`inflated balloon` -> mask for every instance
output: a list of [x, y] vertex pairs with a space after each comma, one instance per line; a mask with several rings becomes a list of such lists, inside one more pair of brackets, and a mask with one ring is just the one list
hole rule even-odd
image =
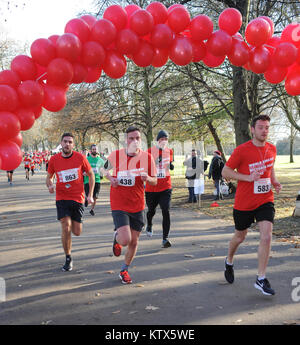
[[37, 119], [42, 115], [43, 110], [42, 106], [38, 106], [40, 107], [35, 107], [31, 109], [33, 112], [36, 120]]
[[58, 58], [63, 58], [71, 62], [76, 62], [78, 59], [81, 53], [82, 49], [82, 44], [79, 38], [75, 35], [71, 33], [67, 33], [62, 35], [57, 39], [56, 44], [56, 53]]
[[42, 81], [47, 79], [47, 68], [36, 63], [35, 63], [37, 71], [36, 81]]
[[97, 21], [96, 17], [95, 17], [91, 15], [83, 15], [79, 18], [85, 21], [89, 26], [90, 30], [91, 30], [93, 26], [96, 22]]
[[79, 18], [74, 18], [67, 22], [67, 23], [64, 30], [65, 33], [70, 33], [76, 35], [82, 43], [90, 39], [90, 28], [89, 26], [83, 19]]
[[152, 16], [151, 13], [141, 9], [134, 12], [131, 16], [129, 22], [130, 29], [134, 31], [138, 36], [144, 36], [149, 34], [152, 30], [154, 26], [154, 21]]
[[73, 68], [73, 77], [71, 81], [71, 83], [78, 84], [82, 83], [85, 79], [87, 76], [88, 72], [87, 67], [84, 66], [80, 63], [76, 62], [72, 64]]
[[300, 24], [298, 23], [293, 23], [286, 26], [281, 35], [281, 41], [284, 42], [288, 42], [292, 43], [298, 48], [300, 48]]
[[142, 8], [135, 4], [131, 4], [129, 5], [128, 5], [124, 8], [127, 14], [127, 19], [128, 17], [127, 24], [127, 28], [129, 28], [129, 21], [131, 16], [136, 10], [140, 10]]
[[37, 82], [31, 80], [27, 80], [27, 81], [22, 82], [19, 86], [17, 91], [21, 105], [21, 106], [26, 107], [36, 107], [41, 106], [42, 102], [43, 102], [44, 92], [43, 87]]
[[0, 72], [0, 82], [1, 86], [3, 84], [11, 86], [11, 87], [16, 89], [20, 84], [21, 83], [21, 79], [19, 77], [17, 73], [11, 70], [4, 70]]
[[287, 67], [291, 65], [296, 61], [298, 53], [298, 51], [294, 44], [288, 42], [285, 42], [281, 43], [277, 46], [273, 56], [274, 62], [279, 66], [283, 67]]
[[207, 51], [205, 56], [202, 60], [206, 66], [213, 68], [220, 66], [224, 61], [226, 57], [227, 56], [216, 56], [212, 55], [209, 51]]
[[22, 132], [23, 131], [29, 130], [34, 124], [35, 122], [35, 117], [34, 113], [31, 109], [27, 108], [20, 108], [16, 110], [15, 113], [20, 122]]
[[250, 51], [249, 60], [249, 65], [251, 70], [255, 73], [260, 74], [265, 72], [268, 68], [271, 60], [270, 55], [270, 53], [267, 48], [266, 48], [262, 46], [254, 48], [253, 47]]
[[256, 18], [249, 22], [249, 23], [246, 28], [245, 35], [247, 42], [252, 45], [256, 47], [258, 47], [262, 45], [267, 42], [268, 39], [271, 38], [272, 34], [270, 24], [265, 20], [261, 18]]
[[240, 30], [242, 23], [242, 16], [240, 12], [237, 9], [233, 8], [226, 8], [220, 15], [218, 20], [218, 24], [220, 29], [226, 32], [230, 35], [234, 35], [235, 34]]
[[199, 42], [191, 41], [192, 46], [193, 50], [193, 57], [192, 61], [194, 62], [198, 62], [202, 60], [205, 57], [207, 49], [206, 48], [206, 44], [203, 42]]
[[162, 3], [158, 2], [151, 2], [146, 8], [146, 9], [152, 16], [154, 20], [154, 24], [165, 24], [168, 18], [168, 11], [167, 9]]
[[190, 29], [191, 37], [193, 41], [200, 42], [204, 40], [207, 40], [212, 35], [213, 31], [213, 23], [212, 21], [208, 16], [204, 15], [199, 15], [192, 19], [190, 26]]
[[295, 74], [288, 75], [285, 81], [285, 88], [288, 94], [292, 96], [295, 96], [300, 94], [300, 73], [293, 73]]
[[87, 74], [84, 80], [85, 83], [93, 83], [97, 81], [100, 77], [102, 73], [102, 68], [100, 67], [87, 67]]
[[154, 47], [153, 52], [154, 50], [154, 53], [151, 64], [154, 67], [160, 67], [164, 66], [167, 62], [169, 57], [169, 49], [159, 48]]
[[21, 164], [23, 157], [22, 152], [20, 148], [16, 143], [9, 140], [8, 141], [4, 141], [0, 143], [0, 159], [2, 163], [1, 165], [1, 169], [7, 171], [14, 170]]
[[56, 50], [55, 46], [52, 42], [52, 41], [48, 39], [41, 38], [36, 40], [31, 44], [30, 52], [31, 52], [32, 59], [38, 64], [42, 66], [47, 66], [51, 60], [55, 58], [56, 56]]
[[274, 24], [271, 18], [270, 18], [266, 16], [260, 16], [257, 18], [261, 18], [265, 20], [269, 23], [271, 30], [271, 35], [275, 34], [274, 33]]
[[281, 67], [276, 64], [272, 63], [271, 63], [268, 68], [264, 73], [264, 77], [269, 83], [276, 84], [282, 82], [285, 78], [287, 74], [288, 70], [287, 67]]
[[120, 78], [125, 75], [127, 67], [127, 64], [125, 58], [120, 53], [113, 51], [108, 51], [106, 57], [103, 70], [110, 78], [116, 79]]
[[48, 37], [49, 40], [55, 45], [56, 45], [57, 39], [61, 36], [59, 35], [52, 35]]
[[149, 42], [142, 40], [141, 39], [139, 46], [139, 48], [135, 54], [133, 54], [132, 59], [135, 64], [140, 67], [145, 67], [150, 66], [154, 55], [154, 51], [152, 46]]
[[17, 136], [21, 129], [21, 125], [19, 120], [17, 116], [13, 113], [9, 112], [5, 112], [1, 111], [0, 114], [0, 141], [5, 141]]
[[114, 5], [110, 6], [104, 11], [103, 18], [108, 20], [112, 22], [115, 26], [117, 30], [120, 30], [125, 28], [127, 24], [127, 14], [125, 10], [119, 5]]
[[232, 65], [238, 66], [242, 66], [246, 64], [248, 62], [249, 58], [250, 49], [246, 43], [245, 42], [238, 39], [233, 38], [232, 43], [231, 49], [228, 55], [227, 54], [228, 59]]
[[63, 109], [67, 103], [66, 92], [64, 88], [52, 85], [48, 85], [46, 84], [42, 87], [44, 87], [44, 94], [43, 107], [47, 110], [53, 112], [57, 112]]
[[13, 87], [6, 85], [0, 85], [0, 111], [11, 111], [13, 112], [18, 106], [19, 102], [17, 93]]
[[159, 24], [155, 25], [151, 34], [151, 42], [154, 47], [161, 48], [168, 48], [172, 45], [173, 41], [173, 33], [169, 26], [164, 24]]
[[177, 7], [179, 6], [175, 7], [170, 11], [169, 10], [168, 19], [168, 24], [171, 29], [176, 33], [179, 33], [185, 30], [190, 24], [190, 15], [188, 11], [183, 7]]
[[175, 38], [173, 43], [169, 51], [169, 58], [176, 64], [182, 66], [184, 66], [188, 64], [192, 61], [193, 57], [193, 48], [191, 43], [189, 39], [185, 37], [179, 37], [179, 36]]
[[265, 47], [270, 47], [268, 46], [274, 47], [276, 48], [281, 42], [281, 41], [280, 37], [274, 36], [273, 36], [269, 39], [268, 39], [265, 45], [267, 46]]
[[68, 60], [61, 58], [56, 58], [50, 62], [47, 68], [47, 80], [49, 84], [57, 85], [58, 86], [62, 86], [66, 85], [70, 83], [72, 79], [74, 74], [72, 65]]
[[102, 45], [103, 47], [107, 47], [108, 46], [113, 42], [115, 41], [117, 34], [117, 30], [114, 24], [110, 21], [106, 19], [101, 19], [96, 22], [92, 28], [91, 33], [91, 40], [96, 41]]
[[138, 50], [139, 46], [139, 38], [138, 36], [133, 30], [129, 29], [123, 29], [118, 32], [116, 42], [116, 47], [118, 51], [122, 54], [133, 54]]
[[29, 80], [35, 80], [37, 73], [36, 67], [34, 62], [33, 59], [28, 56], [24, 55], [17, 55], [11, 62], [11, 70], [12, 70], [17, 73], [19, 77], [22, 81]]
[[105, 60], [106, 53], [102, 45], [94, 41], [88, 41], [83, 44], [82, 49], [81, 62], [86, 66], [97, 67], [101, 67], [103, 64]]
[[231, 49], [232, 39], [232, 37], [226, 32], [222, 30], [216, 30], [207, 41], [206, 45], [207, 49], [212, 55], [219, 56], [223, 56], [229, 53]]
[[169, 7], [168, 8], [168, 13], [170, 13], [174, 8], [178, 8], [179, 7], [185, 9], [185, 6], [181, 4], [174, 4]]
[[[23, 141], [22, 135], [23, 134], [19, 133], [14, 137], [9, 139], [9, 141], [16, 143], [17, 145], [21, 148]], [[0, 168], [1, 170], [1, 166]]]

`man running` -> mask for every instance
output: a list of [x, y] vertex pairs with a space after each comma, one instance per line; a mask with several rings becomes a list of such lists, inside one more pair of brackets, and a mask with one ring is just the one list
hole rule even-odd
[[[113, 252], [115, 256], [121, 256], [121, 251], [123, 246], [127, 246], [124, 263], [121, 269], [119, 276], [123, 284], [128, 284], [133, 283], [128, 272], [129, 267], [133, 260], [137, 250], [138, 240], [145, 223], [144, 211], [145, 207], [144, 192], [144, 183], [146, 182], [152, 185], [157, 183], [155, 163], [153, 157], [147, 152], [141, 150], [141, 134], [139, 129], [134, 126], [130, 126], [126, 131], [125, 137], [126, 143], [126, 148], [114, 151], [110, 155], [105, 165], [104, 175], [111, 181], [110, 200], [112, 213], [115, 229], [113, 247]], [[112, 175], [108, 172], [113, 169]]]
[[10, 186], [14, 185], [13, 184], [13, 176], [14, 170], [5, 171], [7, 172], [8, 183], [9, 181]]
[[274, 205], [274, 197], [271, 186], [273, 186], [278, 194], [282, 188], [275, 175], [274, 166], [276, 155], [276, 147], [267, 141], [270, 123], [270, 117], [266, 115], [261, 115], [254, 118], [251, 125], [252, 140], [240, 145], [236, 148], [227, 162], [222, 172], [223, 177], [227, 179], [234, 179], [238, 180], [238, 184], [236, 192], [233, 213], [235, 225], [235, 232], [229, 244], [228, 255], [225, 261], [225, 278], [229, 283], [233, 283], [234, 279], [233, 260], [234, 255], [239, 245], [244, 241], [249, 227], [256, 219], [260, 233], [260, 242], [258, 250], [258, 273], [254, 287], [258, 289], [265, 295], [274, 295], [275, 293], [265, 275], [269, 258], [271, 248], [272, 232], [275, 212]]
[[[91, 204], [91, 208], [90, 213], [93, 217], [95, 214], [94, 209], [96, 205], [96, 202], [98, 198], [100, 190], [100, 184], [101, 180], [100, 175], [100, 170], [104, 165], [105, 162], [99, 157], [97, 150], [97, 147], [94, 143], [91, 147], [90, 155], [87, 158], [87, 159], [91, 166], [94, 173], [95, 179], [95, 184], [94, 188], [93, 197], [94, 202]], [[86, 197], [86, 199], [89, 194], [89, 177], [86, 175], [84, 175], [84, 188]], [[87, 208], [88, 204], [87, 198], [85, 201], [85, 208], [86, 206]]]
[[86, 158], [81, 154], [73, 150], [74, 144], [73, 134], [69, 133], [64, 133], [61, 140], [62, 152], [55, 155], [50, 159], [47, 173], [46, 184], [50, 193], [54, 193], [53, 177], [56, 173], [56, 196], [57, 218], [60, 220], [62, 229], [62, 244], [66, 256], [66, 260], [62, 270], [65, 271], [72, 271], [73, 265], [71, 255], [72, 241], [71, 236], [72, 232], [76, 236], [80, 236], [82, 229], [82, 218], [84, 210], [83, 205], [84, 199], [83, 172], [87, 173], [89, 177], [89, 189], [88, 202], [93, 203], [94, 174], [92, 169]]
[[170, 171], [174, 169], [173, 163], [173, 151], [167, 147], [168, 143], [168, 133], [162, 129], [157, 136], [157, 141], [158, 145], [151, 147], [148, 151], [153, 157], [156, 163], [157, 177], [157, 184], [153, 186], [147, 182], [145, 191], [147, 207], [148, 207], [147, 218], [147, 225], [146, 232], [149, 237], [152, 237], [153, 233], [152, 224], [152, 220], [156, 212], [156, 208], [159, 204], [162, 211], [163, 220], [162, 222], [163, 234], [162, 247], [167, 248], [171, 246], [171, 244], [168, 239], [170, 228], [170, 208], [172, 188], [171, 182]]
[[24, 163], [25, 173], [25, 177], [29, 182], [29, 175], [31, 162], [31, 158], [30, 158], [28, 153], [25, 153], [25, 157], [23, 161]]

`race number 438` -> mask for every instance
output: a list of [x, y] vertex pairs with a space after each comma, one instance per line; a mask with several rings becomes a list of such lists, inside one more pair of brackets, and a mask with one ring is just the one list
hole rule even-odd
[[296, 277], [294, 278], [293, 278], [292, 282], [292, 286], [296, 286], [292, 291], [292, 292], [291, 296], [293, 301], [295, 302], [299, 302], [300, 300], [300, 277]]

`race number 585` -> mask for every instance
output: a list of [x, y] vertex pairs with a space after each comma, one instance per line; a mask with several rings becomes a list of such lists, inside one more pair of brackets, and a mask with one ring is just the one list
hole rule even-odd
[[293, 301], [295, 302], [299, 302], [300, 300], [300, 277], [296, 277], [294, 278], [293, 278], [292, 282], [292, 286], [296, 286], [292, 291], [292, 292], [291, 296]]

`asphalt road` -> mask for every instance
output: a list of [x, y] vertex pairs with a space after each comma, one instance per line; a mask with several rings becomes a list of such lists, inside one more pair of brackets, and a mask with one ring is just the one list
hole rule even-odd
[[0, 172], [0, 285], [2, 296], [0, 290], [0, 325], [234, 325], [277, 325], [300, 322], [300, 272], [299, 268], [300, 250], [289, 243], [273, 241], [267, 276], [276, 292], [275, 296], [265, 296], [253, 287], [257, 270], [257, 248], [260, 234], [250, 230], [246, 242], [240, 246], [235, 259], [235, 282], [231, 285], [226, 283], [223, 272], [228, 243], [234, 230], [233, 223], [199, 214], [179, 207], [171, 209], [171, 230], [170, 239], [172, 247], [165, 249], [161, 248], [161, 213], [159, 209], [154, 219], [154, 235], [150, 240], [143, 231], [140, 240], [137, 255], [129, 271], [134, 283], [130, 285], [122, 285], [118, 276], [124, 257], [115, 258], [112, 254], [112, 242], [113, 226], [109, 203], [109, 186], [102, 186], [94, 218], [85, 210], [83, 234], [79, 237], [73, 237], [73, 251], [74, 269], [70, 272], [61, 272], [64, 259], [60, 236], [60, 225], [57, 220], [54, 196], [49, 194], [45, 184], [45, 171], [39, 172], [27, 182], [23, 168], [19, 168], [15, 173], [13, 186], [8, 185], [5, 172]]

